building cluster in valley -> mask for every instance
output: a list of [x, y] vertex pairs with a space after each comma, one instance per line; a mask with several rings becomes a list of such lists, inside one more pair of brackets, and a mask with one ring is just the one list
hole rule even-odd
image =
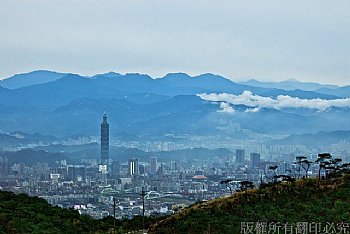
[[[102, 218], [109, 215], [113, 215], [113, 205], [116, 201], [116, 217], [121, 218], [130, 218], [136, 215], [142, 215], [143, 209], [141, 191], [145, 190], [145, 215], [163, 215], [173, 213], [197, 201], [208, 200], [228, 195], [239, 188], [239, 182], [245, 180], [252, 181], [256, 186], [263, 182], [272, 181], [275, 175], [282, 174], [297, 177], [315, 176], [319, 166], [312, 164], [309, 170], [304, 172], [294, 163], [296, 154], [284, 155], [280, 158], [272, 159], [262, 158], [260, 154], [255, 152], [246, 152], [244, 148], [238, 149], [229, 157], [215, 157], [210, 159], [196, 160], [189, 158], [171, 161], [166, 161], [159, 157], [152, 156], [143, 161], [131, 156], [127, 162], [111, 160], [109, 156], [109, 126], [106, 113], [101, 126], [101, 151], [99, 159], [83, 159], [80, 164], [72, 165], [63, 160], [51, 165], [47, 163], [36, 163], [32, 166], [21, 163], [9, 164], [6, 156], [0, 156], [0, 185], [2, 190], [27, 193], [32, 196], [38, 196], [44, 198], [51, 204], [67, 208], [74, 208], [82, 214], [88, 214], [95, 218]], [[315, 161], [317, 155], [309, 155], [308, 160]], [[220, 183], [221, 181], [230, 179], [230, 184]]]

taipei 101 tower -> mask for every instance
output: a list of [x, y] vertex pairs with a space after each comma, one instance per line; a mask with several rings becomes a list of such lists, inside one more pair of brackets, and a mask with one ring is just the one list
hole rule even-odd
[[108, 165], [109, 159], [109, 125], [107, 121], [107, 116], [105, 112], [103, 116], [103, 121], [101, 124], [101, 164]]

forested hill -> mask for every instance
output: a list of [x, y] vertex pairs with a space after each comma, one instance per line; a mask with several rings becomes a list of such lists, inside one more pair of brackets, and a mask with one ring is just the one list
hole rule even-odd
[[[54, 207], [47, 203], [44, 199], [36, 197], [30, 197], [24, 194], [19, 194], [17, 195], [11, 192], [0, 191], [0, 233], [66, 233], [64, 234], [72, 233], [125, 233], [142, 229], [142, 217], [137, 217], [131, 220], [116, 220], [116, 230], [113, 232], [113, 218], [110, 216], [101, 220], [94, 220], [89, 216], [81, 215], [76, 211], [72, 209], [63, 209], [58, 207]], [[146, 219], [147, 225], [150, 221]]]
[[[232, 196], [194, 205], [180, 212], [168, 217], [160, 218], [146, 218], [145, 223], [149, 233], [234, 233], [252, 233], [246, 231], [252, 230], [257, 233], [257, 228], [264, 230], [280, 229], [281, 230], [303, 224], [308, 224], [306, 228], [314, 228], [315, 223], [320, 227], [335, 230], [327, 233], [348, 233], [350, 220], [350, 174], [340, 177], [322, 181], [319, 188], [316, 179], [308, 179], [278, 183], [263, 186], [263, 188], [248, 190], [236, 193]], [[75, 210], [52, 207], [43, 199], [22, 194], [16, 195], [11, 192], [0, 191], [0, 233], [113, 233], [113, 217], [108, 217], [102, 220], [95, 220], [90, 217], [81, 215]], [[137, 217], [131, 220], [116, 220], [116, 228], [115, 233], [126, 233], [131, 232], [136, 233], [142, 229], [142, 217]]]
[[[284, 233], [286, 229], [293, 227], [293, 232], [286, 232], [287, 233], [295, 233], [297, 225], [304, 225], [305, 228], [311, 230], [316, 224], [311, 222], [316, 222], [322, 230], [332, 230], [332, 232], [318, 232], [321, 233], [348, 233], [350, 230], [349, 226], [350, 220], [350, 176], [326, 180], [319, 189], [315, 179], [301, 180], [294, 182], [276, 184], [263, 188], [237, 193], [232, 196], [211, 201], [195, 205], [163, 220], [153, 225], [149, 233], [230, 233], [234, 234], [241, 233], [278, 233], [271, 230], [275, 230], [280, 229], [280, 233]], [[316, 233], [314, 232], [303, 232], [306, 233]]]
[[6, 192], [0, 191], [0, 233], [85, 233], [101, 231], [107, 232], [111, 227], [108, 223], [98, 220], [94, 220], [90, 217], [86, 216], [81, 216], [77, 211], [73, 210], [64, 209], [57, 207], [53, 207], [50, 205], [43, 199], [36, 197], [32, 197], [22, 194], [17, 195], [11, 192]]

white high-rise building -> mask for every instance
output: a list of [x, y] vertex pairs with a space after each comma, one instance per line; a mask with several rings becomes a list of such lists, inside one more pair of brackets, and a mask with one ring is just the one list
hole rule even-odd
[[129, 160], [128, 165], [128, 172], [130, 176], [139, 175], [139, 159], [135, 158], [133, 158]]

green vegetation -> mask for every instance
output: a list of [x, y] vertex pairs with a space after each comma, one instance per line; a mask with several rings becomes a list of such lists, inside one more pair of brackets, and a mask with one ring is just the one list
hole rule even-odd
[[35, 197], [30, 197], [23, 194], [16, 195], [11, 192], [0, 192], [0, 232], [3, 233], [83, 233], [103, 231], [108, 231], [111, 227], [109, 224], [101, 221], [94, 220], [90, 217], [86, 216], [81, 216], [77, 211], [59, 208], [60, 207], [53, 207], [50, 205], [43, 199]]
[[350, 175], [346, 175], [322, 181], [319, 187], [317, 179], [306, 179], [295, 181], [281, 182], [263, 186], [263, 188], [239, 192], [229, 197], [218, 199], [204, 203], [197, 204], [179, 213], [169, 217], [153, 225], [149, 231], [153, 233], [240, 233], [241, 229], [241, 222], [265, 222], [269, 223], [276, 222], [286, 223], [311, 222], [333, 222], [337, 223], [344, 222], [350, 223]]
[[[259, 189], [252, 189], [253, 183], [249, 181], [240, 181], [241, 191], [230, 196], [203, 203], [198, 203], [171, 216], [160, 218], [145, 218], [145, 227], [151, 233], [241, 233], [241, 225], [248, 222], [281, 223], [317, 222], [325, 224], [329, 222], [334, 223], [350, 223], [350, 163], [340, 165], [341, 159], [333, 159], [329, 153], [318, 154], [316, 162], [319, 166], [318, 178], [308, 178], [308, 172], [311, 162], [301, 156], [296, 158], [296, 172], [291, 172], [295, 177], [288, 175], [276, 175], [277, 166], [269, 166], [273, 173], [272, 183], [262, 183]], [[79, 215], [77, 211], [69, 209], [63, 209], [51, 206], [43, 199], [22, 194], [16, 195], [12, 192], [0, 192], [0, 233], [125, 233], [132, 232], [136, 233], [143, 228], [143, 217], [136, 217], [131, 220], [114, 220], [111, 216], [101, 220], [95, 220], [88, 216]], [[232, 180], [228, 179], [219, 182], [229, 187]], [[301, 176], [301, 170], [305, 171], [304, 179], [297, 180]], [[115, 222], [116, 230], [112, 230]], [[321, 171], [325, 173], [321, 178]]]
[[[24, 194], [17, 195], [11, 192], [0, 191], [0, 233], [113, 233], [113, 217], [108, 217], [101, 220], [95, 220], [88, 216], [80, 215], [77, 211], [70, 209], [63, 209], [58, 207], [54, 207], [47, 203], [46, 200], [36, 197], [30, 197]], [[131, 220], [116, 220], [116, 229], [115, 233], [125, 233], [131, 231], [141, 230], [143, 224], [142, 217], [136, 217]], [[145, 228], [148, 228], [151, 222], [155, 222], [157, 218], [145, 218]]]
[[[171, 216], [163, 218], [145, 218], [145, 228], [150, 228], [150, 233], [240, 233], [241, 222], [280, 222], [284, 223], [311, 222], [346, 222], [350, 223], [350, 175], [344, 175], [339, 177], [321, 181], [318, 187], [318, 179], [306, 179], [295, 181], [280, 182], [262, 186], [264, 188], [248, 190], [245, 189], [229, 197], [217, 199], [209, 202], [196, 204], [191, 207]], [[51, 206], [43, 199], [22, 194], [16, 195], [10, 192], [0, 192], [0, 233], [113, 233], [113, 217], [108, 217], [102, 220], [95, 220], [90, 217], [81, 215], [77, 211]], [[116, 220], [116, 233], [124, 233], [142, 229], [142, 217], [137, 217], [131, 220]]]

